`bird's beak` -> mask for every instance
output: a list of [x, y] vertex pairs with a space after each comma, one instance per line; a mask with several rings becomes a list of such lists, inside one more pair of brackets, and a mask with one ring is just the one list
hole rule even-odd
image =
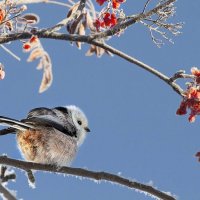
[[90, 132], [90, 129], [87, 127], [85, 127], [85, 130], [86, 132]]

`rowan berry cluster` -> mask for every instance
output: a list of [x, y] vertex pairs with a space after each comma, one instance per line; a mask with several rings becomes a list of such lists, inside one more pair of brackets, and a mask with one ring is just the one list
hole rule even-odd
[[125, 2], [127, 0], [96, 0], [97, 3], [101, 6], [106, 2], [108, 3], [107, 6], [108, 7], [101, 12], [99, 17], [95, 20], [94, 24], [98, 32], [101, 28], [110, 28], [116, 25], [118, 21], [117, 18], [117, 14], [119, 10], [121, 4]]
[[192, 82], [189, 83], [187, 89], [184, 93], [185, 96], [184, 97], [176, 113], [178, 115], [183, 115], [187, 114], [187, 110], [190, 110], [189, 119], [188, 117], [189, 122], [194, 122], [195, 120], [196, 115], [200, 115], [200, 71], [198, 68], [194, 67], [192, 68], [191, 69], [191, 74], [193, 75], [193, 79]]

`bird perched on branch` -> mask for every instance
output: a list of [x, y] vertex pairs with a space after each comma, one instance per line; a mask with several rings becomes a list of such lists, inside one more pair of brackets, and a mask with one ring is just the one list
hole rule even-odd
[[60, 107], [56, 107], [52, 109], [42, 107], [33, 109], [29, 112], [27, 118], [20, 121], [2, 116], [0, 116], [0, 125], [7, 126], [9, 127], [6, 129], [0, 130], [0, 134], [5, 134], [13, 132], [17, 133], [16, 139], [21, 153], [25, 160], [34, 162], [38, 163], [49, 164], [60, 166], [69, 166], [74, 158], [80, 145], [82, 144], [87, 134], [90, 130], [88, 127], [88, 121], [85, 115], [78, 107], [71, 105], [72, 106]]

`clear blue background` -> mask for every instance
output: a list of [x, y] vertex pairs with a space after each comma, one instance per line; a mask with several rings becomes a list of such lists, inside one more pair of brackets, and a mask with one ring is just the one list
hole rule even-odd
[[[0, 84], [1, 97], [0, 106], [0, 114], [18, 119], [24, 118], [30, 109], [41, 106], [52, 107], [62, 105], [74, 104], [83, 109], [89, 119], [91, 132], [85, 142], [81, 147], [76, 159], [73, 163], [73, 167], [85, 167], [91, 170], [104, 171], [116, 174], [120, 172], [124, 176], [146, 184], [152, 181], [153, 185], [164, 191], [169, 191], [177, 196], [182, 200], [200, 200], [200, 164], [194, 156], [196, 152], [200, 150], [200, 118], [197, 117], [196, 122], [191, 124], [187, 120], [187, 116], [180, 117], [175, 115], [181, 99], [170, 87], [156, 77], [130, 63], [116, 56], [112, 57], [104, 56], [100, 59], [96, 57], [84, 57], [89, 46], [85, 45], [80, 52], [75, 46], [71, 46], [69, 42], [43, 39], [42, 43], [44, 47], [50, 54], [53, 64], [54, 79], [53, 84], [49, 90], [42, 94], [37, 93], [42, 76], [42, 72], [36, 70], [37, 61], [33, 63], [26, 63], [28, 54], [22, 53], [21, 43], [17, 41], [10, 44], [9, 48], [23, 59], [19, 62], [0, 49], [0, 61], [5, 65], [6, 77]], [[191, 1], [183, 0], [176, 3], [177, 11], [174, 22], [181, 21], [185, 22], [183, 34], [174, 38], [175, 45], [167, 44], [160, 49], [154, 45], [146, 28], [139, 24], [132, 26], [120, 37], [115, 37], [108, 43], [170, 76], [180, 69], [184, 69], [189, 73], [192, 66], [199, 66], [200, 45], [200, 11], [200, 1]], [[17, 174], [17, 182], [9, 184], [9, 188], [19, 191], [16, 197], [30, 200], [39, 199], [47, 199], [51, 200], [58, 199], [93, 199], [97, 200], [108, 199], [134, 199], [147, 200], [151, 198], [129, 189], [108, 183], [102, 182], [98, 184], [88, 180], [81, 180], [71, 177], [40, 172], [36, 172], [36, 189], [29, 188], [24, 171], [16, 170]], [[39, 4], [28, 6], [28, 12], [35, 12], [42, 18], [38, 27], [47, 27], [53, 25], [65, 17], [67, 12], [66, 8], [54, 5]], [[22, 159], [17, 147], [14, 134], [0, 137], [0, 154], [6, 153], [11, 158]], [[139, 13], [143, 8], [145, 1], [129, 0], [123, 6], [125, 13], [130, 14]]]

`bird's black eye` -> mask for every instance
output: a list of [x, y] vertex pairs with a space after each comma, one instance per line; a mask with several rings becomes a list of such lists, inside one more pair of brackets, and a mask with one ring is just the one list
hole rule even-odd
[[82, 122], [79, 120], [77, 121], [79, 125], [82, 125]]

